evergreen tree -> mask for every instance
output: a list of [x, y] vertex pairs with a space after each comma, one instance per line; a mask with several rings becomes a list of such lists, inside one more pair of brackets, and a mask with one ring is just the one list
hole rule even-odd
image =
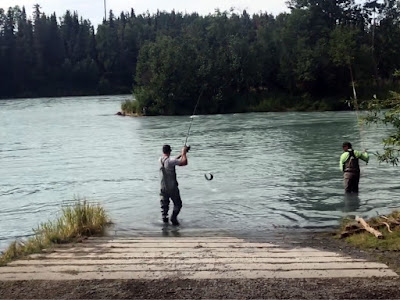
[[199, 112], [208, 113], [222, 113], [234, 111], [283, 109], [288, 108], [317, 109], [322, 98], [333, 98], [330, 105], [321, 108], [344, 108], [343, 103], [339, 99], [355, 97], [354, 90], [360, 98], [369, 98], [374, 93], [383, 96], [398, 85], [397, 79], [392, 75], [400, 67], [400, 16], [399, 3], [395, 0], [380, 1], [369, 0], [360, 5], [351, 0], [292, 0], [288, 2], [290, 13], [284, 13], [275, 17], [267, 13], [261, 13], [250, 16], [247, 12], [219, 11], [202, 17], [196, 13], [184, 14], [175, 11], [138, 14], [133, 10], [115, 15], [111, 10], [108, 18], [96, 29], [76, 12], [67, 11], [59, 20], [54, 13], [48, 16], [42, 13], [39, 5], [35, 5], [32, 17], [27, 16], [24, 8], [0, 9], [0, 97], [128, 93], [134, 88], [135, 94], [141, 105], [147, 107], [149, 112], [171, 114], [189, 113], [201, 93]]

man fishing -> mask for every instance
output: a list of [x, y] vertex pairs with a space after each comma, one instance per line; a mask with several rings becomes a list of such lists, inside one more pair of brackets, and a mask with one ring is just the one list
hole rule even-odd
[[163, 223], [168, 224], [168, 215], [170, 199], [172, 200], [174, 205], [172, 214], [170, 219], [172, 224], [179, 227], [179, 223], [177, 217], [182, 207], [182, 203], [178, 186], [178, 182], [177, 182], [175, 166], [186, 166], [188, 163], [187, 157], [187, 153], [189, 148], [186, 146], [182, 148], [181, 154], [175, 158], [170, 157], [171, 153], [171, 149], [170, 145], [164, 145], [162, 149], [163, 155], [160, 159], [161, 168], [160, 169], [162, 173], [161, 186], [161, 193], [160, 191], [161, 201], [160, 200]]
[[352, 149], [352, 146], [350, 142], [344, 142], [342, 146], [344, 151], [340, 158], [340, 169], [344, 175], [344, 187], [346, 193], [358, 193], [359, 189], [360, 170], [359, 163], [359, 158], [367, 163], [368, 163], [369, 159], [368, 153], [364, 149], [364, 152], [357, 151]]

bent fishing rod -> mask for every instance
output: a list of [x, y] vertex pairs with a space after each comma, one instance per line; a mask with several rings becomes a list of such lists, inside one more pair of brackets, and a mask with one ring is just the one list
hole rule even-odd
[[198, 98], [192, 114], [191, 116], [191, 120], [189, 125], [188, 130], [186, 137], [185, 144], [184, 142], [184, 147], [185, 147], [189, 148], [186, 150], [188, 151], [190, 150], [190, 146], [187, 145], [187, 143], [190, 133], [191, 128], [194, 118], [198, 106], [202, 95], [205, 87], [205, 84], [202, 88]]
[[[187, 145], [188, 139], [190, 135], [190, 131], [192, 126], [196, 111], [200, 101], [202, 95], [206, 86], [207, 85], [203, 85], [200, 93], [195, 106], [193, 112], [191, 116], [191, 120], [189, 125], [185, 141], [184, 146], [185, 147], [187, 148], [187, 152], [189, 152], [190, 148], [190, 145]], [[207, 173], [209, 174], [204, 174], [205, 179], [209, 181], [213, 180], [214, 177], [212, 173]], [[180, 157], [181, 155], [177, 156]]]
[[[193, 114], [191, 115], [191, 119], [187, 133], [184, 145], [184, 147], [187, 147], [187, 151], [188, 153], [190, 149], [190, 145], [187, 145], [188, 137], [189, 139], [190, 132], [194, 117], [196, 111], [202, 95], [205, 87], [205, 85], [204, 85], [201, 90], [200, 94], [197, 100], [195, 107], [193, 111]], [[179, 158], [182, 156], [180, 155], [176, 157]]]

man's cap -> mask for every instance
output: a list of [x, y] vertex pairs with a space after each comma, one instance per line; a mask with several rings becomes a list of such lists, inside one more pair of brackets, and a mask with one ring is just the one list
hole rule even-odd
[[163, 149], [163, 153], [165, 154], [170, 153], [172, 149], [171, 150], [171, 146], [166, 144], [167, 145], [164, 145], [162, 149]]
[[350, 142], [344, 142], [342, 146], [343, 147], [347, 146], [348, 148], [352, 148], [352, 146]]

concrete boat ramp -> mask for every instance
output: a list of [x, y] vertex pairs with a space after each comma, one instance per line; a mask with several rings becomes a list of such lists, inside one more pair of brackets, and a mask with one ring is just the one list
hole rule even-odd
[[142, 280], [167, 279], [228, 279], [289, 278], [302, 278], [395, 277], [399, 276], [384, 264], [349, 257], [338, 253], [320, 250], [312, 248], [291, 246], [289, 247], [267, 242], [254, 241], [250, 242], [240, 238], [230, 237], [217, 237], [100, 237], [87, 239], [80, 243], [67, 245], [38, 254], [31, 255], [26, 259], [15, 261], [4, 267], [0, 267], [0, 281], [33, 280], [86, 280], [109, 279], [138, 279]]

